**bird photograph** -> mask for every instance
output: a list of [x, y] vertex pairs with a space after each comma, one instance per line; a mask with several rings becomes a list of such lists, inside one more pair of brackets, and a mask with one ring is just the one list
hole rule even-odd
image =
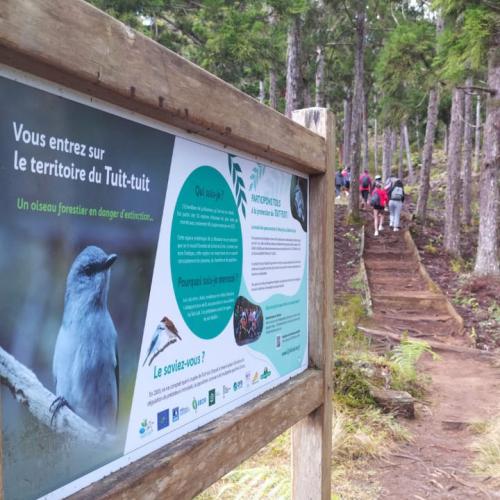
[[290, 189], [290, 203], [292, 216], [300, 223], [304, 231], [307, 231], [307, 180], [297, 176], [293, 176]]
[[53, 419], [61, 407], [67, 406], [90, 424], [109, 433], [114, 433], [116, 426], [118, 409], [119, 375], [117, 340], [117, 331], [108, 309], [108, 297], [110, 278], [110, 269], [117, 258], [117, 254], [108, 254], [97, 246], [87, 246], [73, 261], [67, 277], [63, 316], [56, 343], [53, 359], [53, 373], [57, 397], [52, 405]]
[[153, 335], [145, 358], [142, 366], [144, 367], [149, 358], [149, 366], [154, 359], [170, 345], [178, 341], [182, 340], [175, 325], [168, 317], [164, 316], [158, 325]]

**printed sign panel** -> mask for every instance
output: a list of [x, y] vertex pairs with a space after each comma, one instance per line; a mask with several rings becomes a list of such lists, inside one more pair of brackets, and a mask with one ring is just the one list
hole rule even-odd
[[[203, 141], [195, 142], [173, 129], [5, 69], [0, 74], [0, 181], [5, 190], [0, 200], [0, 315], [0, 358], [15, 369], [2, 375], [2, 420], [4, 495], [6, 499], [62, 498], [237, 407], [307, 368], [308, 179]], [[28, 382], [32, 391], [41, 394], [43, 416], [13, 397], [8, 388]], [[97, 439], [89, 443], [88, 434], [69, 433], [63, 417], [68, 408], [90, 426]], [[17, 380], [26, 369], [35, 374], [30, 382]]]

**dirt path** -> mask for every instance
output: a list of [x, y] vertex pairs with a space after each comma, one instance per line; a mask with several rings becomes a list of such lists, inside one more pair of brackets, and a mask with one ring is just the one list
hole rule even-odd
[[[381, 499], [463, 499], [500, 498], [500, 493], [470, 473], [474, 456], [469, 446], [475, 437], [469, 423], [483, 422], [500, 413], [500, 370], [493, 357], [444, 351], [440, 361], [434, 361], [428, 356], [421, 361], [421, 370], [433, 379], [426, 401], [417, 405], [416, 420], [405, 422], [413, 436], [413, 441], [400, 447], [385, 459], [373, 461], [372, 467], [376, 474], [371, 480], [382, 487]], [[410, 336], [468, 348], [468, 341], [460, 334], [460, 325], [450, 312], [446, 300], [440, 291], [430, 286], [404, 233], [383, 233], [376, 239], [366, 230], [364, 258], [372, 297], [373, 315], [367, 326], [387, 331], [393, 335], [408, 331]]]

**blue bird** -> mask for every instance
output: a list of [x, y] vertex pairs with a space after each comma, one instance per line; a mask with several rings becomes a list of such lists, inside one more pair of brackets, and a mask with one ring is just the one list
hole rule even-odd
[[151, 364], [152, 360], [169, 345], [176, 342], [178, 340], [182, 340], [175, 325], [169, 318], [165, 316], [158, 325], [152, 337], [148, 351], [143, 363], [143, 367], [151, 354], [152, 356], [149, 364]]
[[110, 268], [117, 258], [115, 254], [108, 255], [101, 249], [95, 246], [87, 246], [74, 260], [67, 277], [64, 310], [62, 321], [56, 343], [53, 360], [53, 374], [55, 381], [57, 398], [51, 406], [52, 420], [62, 406], [68, 406], [78, 415], [95, 427], [110, 432], [115, 432], [118, 409], [119, 374], [117, 346], [117, 333], [107, 306], [110, 275]]

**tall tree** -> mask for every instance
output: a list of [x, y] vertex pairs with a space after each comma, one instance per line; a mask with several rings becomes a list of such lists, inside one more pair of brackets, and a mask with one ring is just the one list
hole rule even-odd
[[[276, 66], [277, 64], [275, 58], [273, 57], [270, 62], [269, 73], [269, 106], [274, 109], [277, 109], [278, 105], [277, 84], [277, 74]], [[268, 17], [268, 22], [270, 27], [271, 33], [275, 33], [277, 24], [277, 15], [274, 9], [271, 8], [271, 11]]]
[[343, 113], [344, 117], [343, 122], [343, 155], [342, 160], [345, 167], [349, 166], [350, 157], [351, 131], [352, 107], [352, 101], [349, 95], [344, 101]]
[[439, 95], [437, 88], [433, 88], [429, 92], [427, 115], [427, 123], [425, 133], [422, 161], [422, 167], [420, 173], [420, 180], [416, 212], [417, 217], [423, 222], [425, 221], [430, 187], [430, 173], [432, 162], [435, 134], [437, 124], [438, 114]]
[[365, 105], [364, 84], [364, 61], [365, 39], [365, 16], [366, 4], [364, 0], [358, 0], [356, 4], [356, 19], [355, 23], [356, 35], [354, 84], [352, 108], [351, 137], [351, 156], [350, 160], [351, 174], [351, 195], [349, 199], [349, 212], [352, 217], [356, 219], [359, 217], [359, 179], [361, 159], [362, 126], [363, 122], [363, 109]]
[[404, 164], [403, 160], [404, 150], [404, 125], [405, 124], [401, 123], [400, 128], [400, 132], [398, 137], [399, 141], [399, 147], [398, 168], [398, 178], [403, 179], [404, 177]]
[[288, 31], [287, 54], [286, 98], [285, 115], [291, 119], [292, 112], [300, 107], [300, 96], [301, 80], [300, 65], [301, 19], [300, 14], [293, 14]]
[[453, 90], [450, 131], [449, 134], [449, 151], [447, 165], [447, 183], [444, 233], [444, 248], [451, 254], [459, 256], [460, 254], [460, 177], [462, 158], [463, 121], [464, 93], [462, 89], [454, 88]]
[[369, 168], [369, 147], [368, 124], [368, 95], [365, 94], [365, 99], [363, 109], [362, 124], [363, 142], [362, 140], [363, 146], [363, 171], [368, 170]]
[[471, 225], [472, 212], [471, 208], [472, 198], [472, 155], [473, 137], [472, 112], [472, 98], [470, 88], [472, 85], [472, 79], [470, 76], [466, 81], [466, 87], [469, 88], [465, 90], [463, 124], [464, 128], [462, 166], [462, 208], [463, 206], [462, 219], [463, 223], [467, 225]]
[[[430, 172], [432, 164], [433, 151], [434, 147], [435, 134], [437, 126], [439, 107], [439, 92], [437, 86], [435, 86], [429, 90], [427, 113], [427, 121], [424, 142], [422, 160], [422, 166], [420, 174], [420, 178], [419, 191], [416, 210], [417, 217], [423, 222], [425, 222], [427, 209], [427, 205], [430, 187]], [[441, 34], [443, 30], [443, 19], [438, 15], [436, 22], [436, 29], [437, 35]]]
[[324, 50], [322, 46], [318, 44], [317, 51], [317, 68], [315, 78], [315, 86], [316, 90], [315, 95], [315, 103], [316, 107], [325, 107], [325, 94], [324, 89], [325, 67], [325, 61]]
[[405, 148], [407, 160], [408, 172], [408, 180], [410, 184], [413, 184], [415, 181], [413, 166], [411, 155], [411, 152], [409, 138], [407, 123], [403, 123], [403, 137]]
[[500, 15], [497, 3], [488, 1], [435, 0], [437, 4], [451, 20], [451, 28], [446, 39], [447, 45], [445, 69], [445, 76], [463, 79], [465, 70], [480, 70], [486, 56], [488, 63], [486, 118], [484, 129], [483, 150], [480, 179], [480, 218], [478, 244], [474, 272], [478, 275], [500, 275], [498, 249], [499, 181], [500, 159], [500, 131], [498, 126], [500, 119]]
[[378, 174], [379, 169], [378, 158], [378, 122], [377, 118], [374, 118], [374, 124], [373, 139], [374, 161], [374, 168], [375, 174]]
[[383, 139], [382, 162], [382, 176], [384, 181], [391, 177], [392, 157], [392, 131], [390, 127], [385, 127], [383, 133]]
[[476, 103], [475, 126], [474, 149], [474, 167], [476, 172], [479, 172], [480, 168], [480, 162], [481, 140], [481, 95], [479, 92], [476, 97]]
[[491, 36], [490, 45], [488, 52], [488, 86], [490, 93], [486, 103], [486, 118], [484, 131], [483, 160], [481, 167], [480, 182], [480, 219], [478, 247], [474, 271], [476, 275], [500, 275], [500, 268], [498, 254], [498, 225], [500, 198], [499, 192], [500, 150], [500, 27], [497, 25]]

